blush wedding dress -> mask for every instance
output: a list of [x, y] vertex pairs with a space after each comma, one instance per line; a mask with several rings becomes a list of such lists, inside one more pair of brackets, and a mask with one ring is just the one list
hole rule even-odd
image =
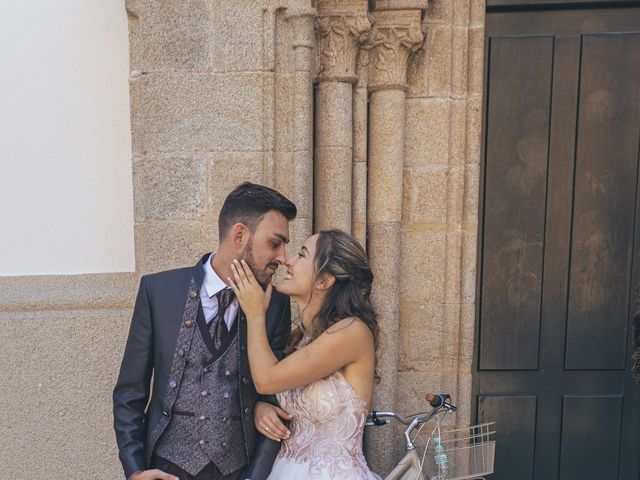
[[[338, 371], [327, 377], [307, 385], [278, 394], [277, 398], [282, 408], [293, 416], [289, 426], [291, 433], [290, 439], [284, 440], [268, 480], [310, 479], [315, 480], [380, 480], [380, 477], [369, 470], [362, 451], [362, 442], [364, 425], [368, 414], [367, 404], [352, 388]], [[298, 346], [298, 350], [308, 344], [311, 339], [305, 335]]]

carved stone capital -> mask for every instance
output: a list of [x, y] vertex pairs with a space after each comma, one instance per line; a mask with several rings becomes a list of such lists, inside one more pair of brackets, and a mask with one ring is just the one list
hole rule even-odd
[[359, 45], [364, 41], [371, 28], [371, 24], [367, 12], [368, 0], [353, 0], [349, 1], [321, 0], [318, 4], [317, 32], [318, 42], [318, 81], [336, 81], [352, 83], [356, 82], [355, 65]]
[[406, 89], [406, 80], [407, 64], [409, 55], [420, 48], [424, 37], [421, 27], [421, 10], [388, 10], [373, 12], [374, 24], [365, 47], [371, 50], [370, 56], [369, 89], [372, 91], [384, 89]]

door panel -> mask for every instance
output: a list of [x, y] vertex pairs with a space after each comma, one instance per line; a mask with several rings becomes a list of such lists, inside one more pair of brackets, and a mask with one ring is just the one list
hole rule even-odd
[[566, 360], [566, 369], [625, 369], [629, 294], [638, 160], [638, 110], [637, 83], [640, 79], [640, 34], [583, 35], [581, 65], [574, 205]]
[[497, 395], [493, 396], [478, 396], [478, 409], [480, 417], [490, 419], [500, 425], [501, 433], [497, 442], [495, 464], [495, 471], [509, 471], [513, 477], [521, 480], [532, 479], [534, 460], [537, 401], [536, 396], [524, 395]]
[[474, 375], [478, 421], [497, 420], [496, 479], [636, 480], [640, 478], [640, 387], [631, 381], [631, 319], [635, 312], [636, 286], [640, 281], [638, 183], [640, 151], [640, 8], [607, 8], [488, 12], [486, 23], [484, 150], [479, 246], [477, 355]]
[[489, 107], [487, 115], [491, 124], [495, 126], [487, 137], [487, 164], [485, 235], [487, 252], [483, 288], [488, 292], [482, 305], [480, 369], [537, 369], [542, 288], [543, 244], [544, 238], [548, 140], [553, 54], [553, 39], [549, 37], [492, 38], [490, 46], [490, 88], [496, 99]]
[[560, 474], [560, 478], [617, 478], [621, 428], [622, 406], [622, 396], [584, 396], [566, 395], [563, 403]]

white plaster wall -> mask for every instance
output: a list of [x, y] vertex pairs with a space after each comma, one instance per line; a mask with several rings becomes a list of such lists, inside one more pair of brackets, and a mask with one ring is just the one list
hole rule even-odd
[[128, 28], [124, 0], [0, 1], [0, 276], [66, 274], [130, 271], [135, 269], [128, 76], [129, 66]]

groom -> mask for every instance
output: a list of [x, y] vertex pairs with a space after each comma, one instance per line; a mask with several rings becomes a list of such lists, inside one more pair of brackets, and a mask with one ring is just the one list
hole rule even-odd
[[[245, 182], [228, 195], [219, 214], [219, 247], [217, 253], [204, 255], [195, 266], [162, 272], [142, 277], [118, 380], [113, 393], [114, 428], [125, 475], [129, 480], [175, 479], [186, 480], [241, 480], [254, 453], [269, 471], [277, 450], [264, 441], [258, 443], [253, 411], [258, 397], [251, 378], [246, 348], [247, 335], [246, 320], [226, 282], [231, 275], [230, 265], [234, 258], [245, 259], [262, 285], [267, 285], [278, 266], [285, 262], [285, 245], [289, 240], [288, 222], [296, 217], [296, 206], [278, 192], [267, 187]], [[290, 304], [288, 298], [274, 290], [266, 319], [270, 345], [277, 355], [281, 354], [290, 331]]]

